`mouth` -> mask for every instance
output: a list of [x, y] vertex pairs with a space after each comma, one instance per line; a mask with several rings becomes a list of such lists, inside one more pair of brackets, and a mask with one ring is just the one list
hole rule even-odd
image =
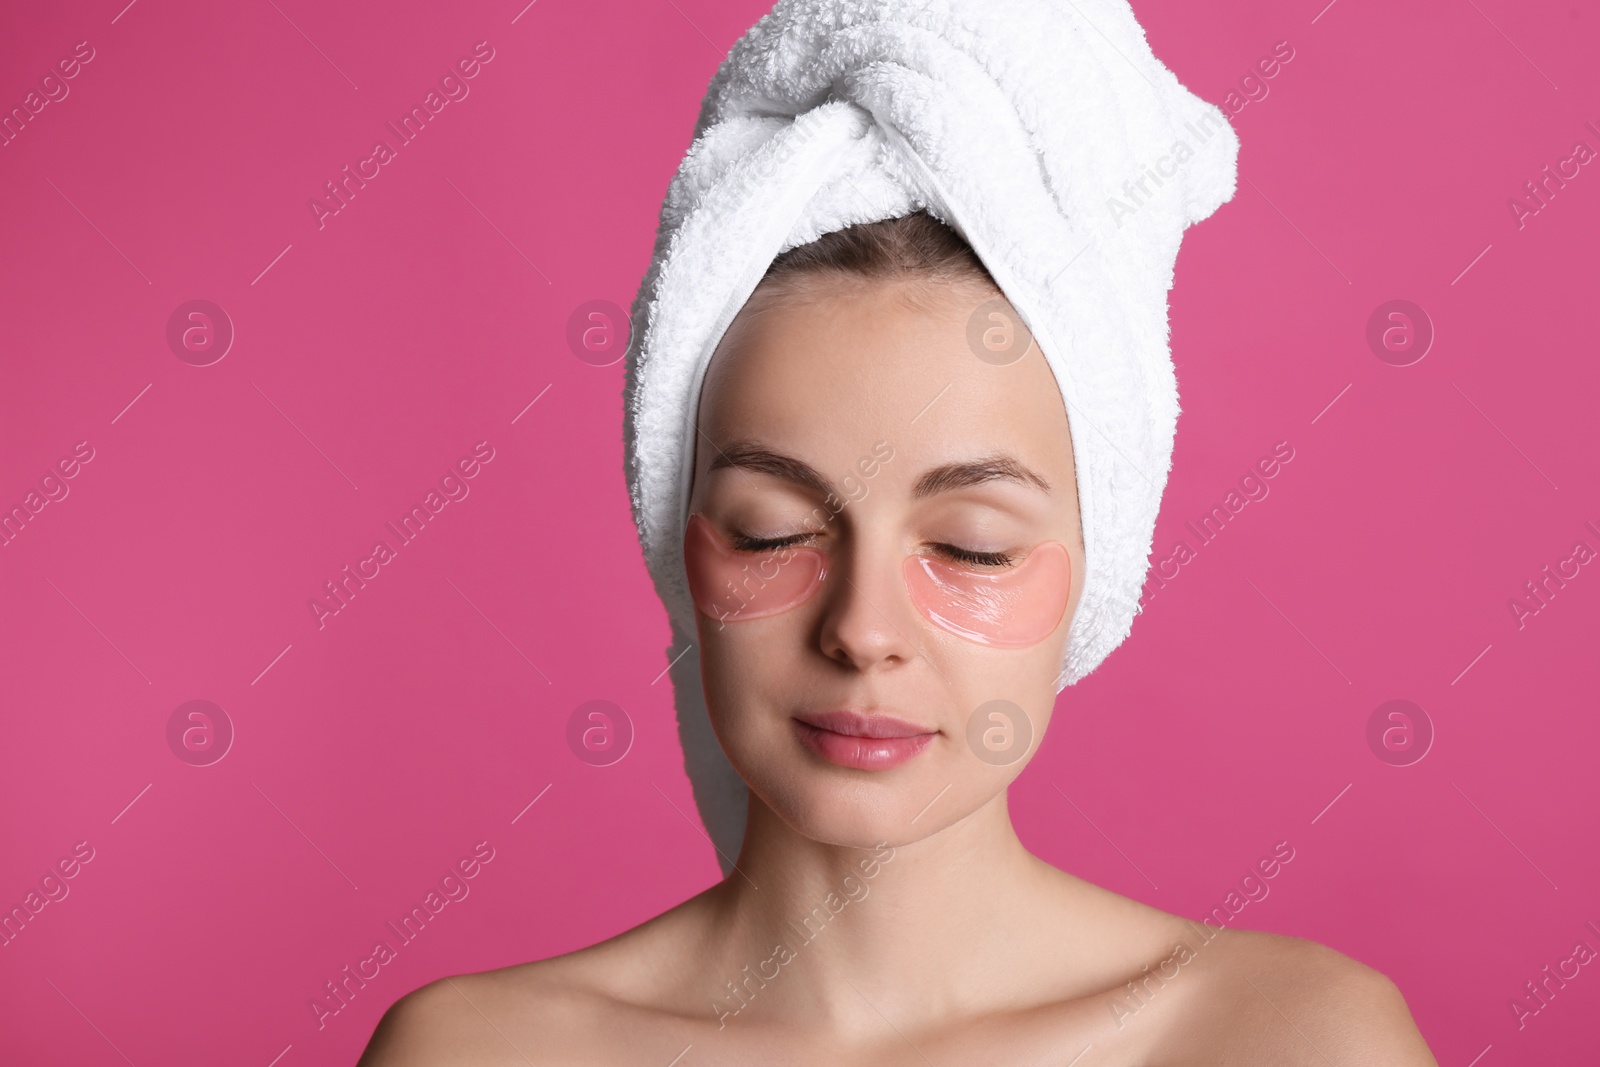
[[865, 714], [844, 710], [798, 714], [793, 721], [798, 738], [816, 754], [837, 765], [859, 770], [883, 770], [902, 765], [923, 751], [939, 732], [885, 714]]

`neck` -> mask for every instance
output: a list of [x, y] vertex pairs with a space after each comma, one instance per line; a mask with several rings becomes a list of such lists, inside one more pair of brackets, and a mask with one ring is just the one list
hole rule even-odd
[[1052, 900], [1059, 906], [1062, 874], [1031, 855], [1015, 835], [1003, 791], [990, 802], [954, 824], [911, 844], [862, 848], [823, 844], [794, 831], [752, 793], [745, 837], [734, 871], [716, 888], [709, 990], [725, 1028], [755, 1016], [771, 1021], [803, 1019], [837, 1032], [881, 1033], [885, 1017], [907, 1025], [930, 1025], [954, 1012], [1015, 997], [1005, 954], [1034, 945], [1034, 927]]

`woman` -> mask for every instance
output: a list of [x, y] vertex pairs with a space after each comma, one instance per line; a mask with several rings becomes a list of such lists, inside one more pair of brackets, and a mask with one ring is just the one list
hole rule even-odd
[[[1012, 828], [1005, 791], [1038, 749], [1060, 690], [1090, 671], [1129, 632], [1177, 415], [1163, 309], [1179, 232], [1231, 196], [1234, 141], [1225, 125], [1127, 219], [1096, 201], [1183, 123], [1212, 118], [1151, 55], [1119, 0], [909, 3], [785, 0], [736, 47], [712, 84], [690, 152], [668, 194], [655, 259], [635, 306], [625, 421], [630, 489], [647, 561], [674, 626], [674, 676], [688, 768], [727, 876], [705, 892], [610, 940], [557, 958], [428, 984], [389, 1009], [361, 1061], [370, 1067], [422, 1064], [1435, 1064], [1394, 985], [1378, 973], [1313, 942], [1195, 924], [1082, 881], [1029, 854]], [[1060, 96], [1059, 85], [1092, 66], [1096, 79]]]
[[[1329, 949], [1293, 938], [1199, 926], [1082, 881], [1029, 854], [1012, 828], [1005, 794], [1050, 724], [1056, 676], [1084, 568], [1071, 441], [1063, 401], [1038, 349], [1004, 366], [973, 357], [966, 322], [998, 290], [959, 237], [923, 213], [832, 234], [779, 258], [727, 333], [708, 369], [699, 411], [687, 547], [712, 727], [750, 793], [746, 835], [729, 878], [668, 912], [599, 945], [550, 960], [433, 983], [398, 1002], [381, 1023], [362, 1064], [958, 1064], [1434, 1064], [1400, 996], [1385, 977]], [[737, 600], [721, 583], [748, 566], [761, 577]], [[986, 600], [961, 594], [988, 581], [1001, 593]]]

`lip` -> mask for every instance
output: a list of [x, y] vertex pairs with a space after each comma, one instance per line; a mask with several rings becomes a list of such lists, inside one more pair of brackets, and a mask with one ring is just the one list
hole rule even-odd
[[890, 715], [878, 713], [862, 713], [846, 709], [804, 713], [794, 718], [795, 730], [801, 741], [816, 754], [837, 765], [860, 770], [883, 770], [902, 765], [923, 751], [938, 733]]

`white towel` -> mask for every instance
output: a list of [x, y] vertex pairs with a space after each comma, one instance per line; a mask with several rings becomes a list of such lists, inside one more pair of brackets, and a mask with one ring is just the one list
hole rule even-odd
[[653, 258], [633, 306], [624, 391], [625, 470], [646, 564], [672, 623], [671, 660], [682, 742], [698, 805], [727, 872], [743, 832], [746, 791], [711, 734], [701, 688], [694, 617], [682, 556], [699, 394], [704, 371], [723, 333], [777, 254], [834, 230], [926, 209], [966, 238], [1032, 332], [1064, 395], [1075, 457], [1086, 571], [1056, 690], [1090, 673], [1129, 632], [1148, 568], [1153, 527], [1170, 466], [1178, 403], [1168, 339], [1167, 298], [1182, 232], [1234, 195], [1238, 140], [1221, 110], [1193, 95], [1154, 57], [1126, 0], [781, 0], [733, 48], [708, 87], [690, 147], [666, 193]]

